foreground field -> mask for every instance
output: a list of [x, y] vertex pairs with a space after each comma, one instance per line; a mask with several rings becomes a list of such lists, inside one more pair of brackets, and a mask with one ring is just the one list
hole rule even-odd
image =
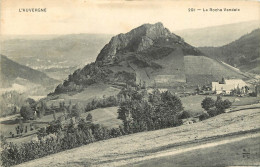
[[[35, 160], [19, 165], [24, 167], [43, 166], [51, 167], [70, 166], [120, 166], [135, 163], [144, 160], [150, 160], [145, 157], [155, 158], [153, 155], [159, 152], [179, 146], [184, 146], [187, 144], [192, 144], [200, 142], [206, 142], [210, 140], [220, 139], [224, 137], [233, 137], [228, 134], [235, 133], [243, 136], [246, 131], [251, 131], [253, 130], [259, 133], [260, 123], [259, 124], [260, 114], [259, 108], [240, 111], [222, 114], [204, 121], [196, 123], [192, 125], [185, 125], [177, 127], [154, 131], [146, 132], [124, 136], [94, 143], [84, 146], [52, 155]], [[231, 148], [236, 150], [237, 148]]]
[[260, 133], [256, 134], [249, 134], [245, 136], [240, 137], [240, 136], [229, 137], [226, 139], [218, 141], [214, 141], [214, 143], [201, 143], [197, 147], [196, 145], [185, 149], [177, 148], [179, 149], [171, 149], [166, 152], [158, 154], [156, 156], [160, 158], [155, 158], [139, 162], [129, 165], [124, 165], [127, 166], [140, 167], [144, 166], [155, 167], [161, 166], [166, 167], [171, 167], [175, 164], [179, 166], [196, 166], [200, 167], [205, 166], [229, 166], [233, 165], [238, 166], [250, 166], [254, 165], [255, 166], [260, 165], [259, 156], [260, 142], [259, 144], [260, 137]]

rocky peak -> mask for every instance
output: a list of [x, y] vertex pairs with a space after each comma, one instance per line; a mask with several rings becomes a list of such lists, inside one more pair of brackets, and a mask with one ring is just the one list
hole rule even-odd
[[166, 28], [164, 27], [162, 23], [158, 22], [159, 23], [151, 24], [145, 24], [132, 30], [129, 32], [124, 34], [120, 34], [113, 37], [112, 38], [108, 44], [102, 49], [97, 58], [97, 61], [110, 62], [115, 56], [118, 52], [122, 51], [135, 52], [139, 52], [149, 48], [149, 47], [153, 45], [155, 40], [162, 37], [179, 39], [179, 37], [172, 33]]

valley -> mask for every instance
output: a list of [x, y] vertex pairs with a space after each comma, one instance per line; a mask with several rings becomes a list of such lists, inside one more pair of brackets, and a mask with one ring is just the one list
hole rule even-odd
[[[15, 38], [2, 41], [4, 48], [1, 52], [1, 87], [0, 91], [1, 113], [0, 126], [3, 166], [50, 166], [54, 167], [65, 166], [155, 166], [161, 163], [168, 166], [174, 162], [178, 167], [205, 157], [212, 157], [193, 164], [197, 166], [206, 165], [236, 165], [259, 164], [256, 157], [259, 152], [253, 145], [259, 146], [260, 130], [259, 120], [260, 116], [258, 63], [259, 55], [259, 28], [228, 44], [218, 47], [224, 40], [215, 41], [214, 47], [194, 47], [181, 37], [173, 33], [160, 22], [153, 24], [144, 24], [126, 33], [122, 33], [114, 36], [98, 34], [76, 34], [56, 36], [30, 37]], [[239, 161], [241, 154], [233, 151], [244, 147], [251, 149], [253, 158]], [[245, 31], [250, 30], [257, 25], [250, 22]], [[229, 161], [225, 156], [234, 160]], [[222, 155], [215, 158], [218, 153]], [[232, 27], [239, 25], [228, 25]]]

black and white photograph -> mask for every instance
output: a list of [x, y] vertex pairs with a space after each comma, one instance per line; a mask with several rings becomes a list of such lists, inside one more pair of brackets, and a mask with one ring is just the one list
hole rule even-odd
[[238, 166], [249, 167], [260, 166], [260, 1], [240, 0], [160, 0], [9, 0], [0, 0], [0, 157], [0, 166], [7, 167], [13, 166], [18, 167], [215, 167]]

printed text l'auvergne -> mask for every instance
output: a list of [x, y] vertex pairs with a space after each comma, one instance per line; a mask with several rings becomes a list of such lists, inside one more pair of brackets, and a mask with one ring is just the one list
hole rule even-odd
[[36, 13], [39, 12], [37, 13], [42, 12], [47, 12], [47, 8], [19, 8], [19, 12], [23, 12], [34, 13], [34, 12]]

